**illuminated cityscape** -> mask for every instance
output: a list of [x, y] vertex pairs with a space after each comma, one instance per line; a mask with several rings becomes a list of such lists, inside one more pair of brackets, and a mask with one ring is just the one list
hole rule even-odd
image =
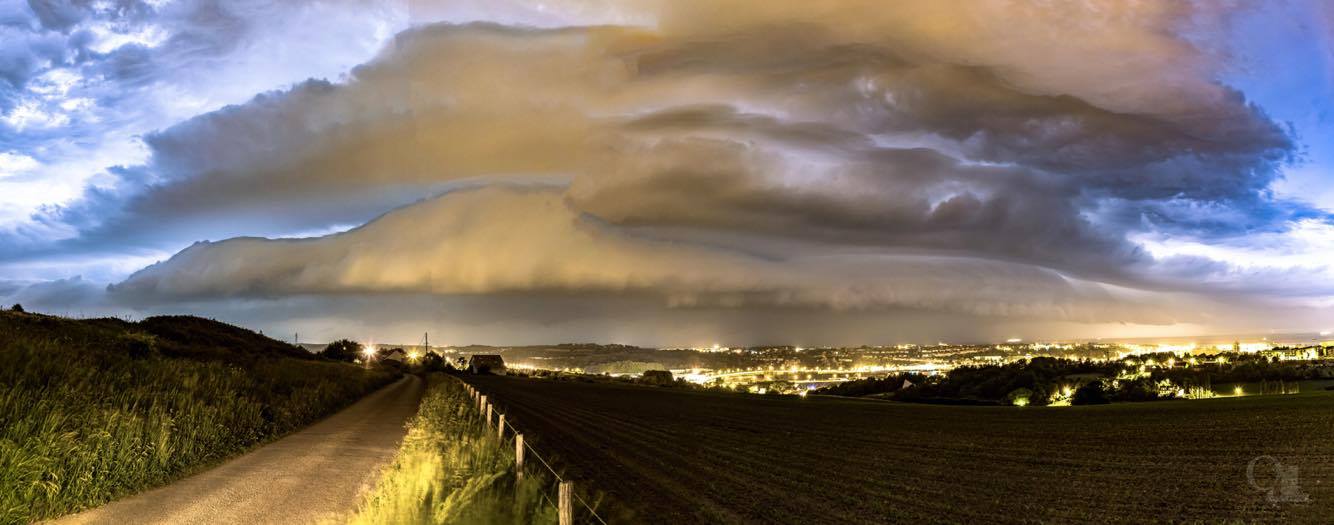
[[[1321, 339], [1329, 334], [1307, 334], [1289, 336], [1237, 338], [1230, 342], [1213, 342], [1219, 338], [1199, 338], [1207, 342], [1180, 341], [1160, 342], [1024, 342], [1016, 340], [992, 344], [956, 344], [831, 347], [774, 346], [737, 348], [716, 344], [705, 347], [653, 349], [591, 345], [477, 348], [435, 347], [430, 351], [463, 362], [472, 353], [498, 353], [506, 358], [508, 367], [518, 372], [548, 371], [561, 373], [603, 375], [616, 378], [634, 378], [649, 370], [668, 370], [677, 378], [702, 387], [717, 387], [759, 394], [774, 393], [804, 395], [820, 388], [854, 380], [912, 373], [927, 377], [943, 374], [957, 367], [979, 367], [1023, 363], [1038, 357], [1102, 363], [1121, 363], [1126, 369], [1114, 379], [1125, 380], [1147, 377], [1154, 371], [1224, 366], [1237, 359], [1256, 358], [1285, 362], [1305, 362], [1328, 369], [1327, 377], [1334, 378], [1334, 339]], [[1177, 397], [1209, 397], [1238, 393], [1235, 388], [1217, 393], [1187, 392], [1181, 385], [1163, 384], [1160, 389]], [[573, 348], [580, 348], [578, 355], [570, 355]]]

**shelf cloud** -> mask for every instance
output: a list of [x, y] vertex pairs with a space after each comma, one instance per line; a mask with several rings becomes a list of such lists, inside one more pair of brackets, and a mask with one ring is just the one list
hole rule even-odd
[[[1040, 4], [937, 2], [894, 5], [865, 1], [677, 1], [414, 4], [401, 5], [379, 52], [334, 79], [314, 78], [279, 87], [146, 133], [142, 161], [109, 169], [106, 182], [59, 206], [48, 207], [9, 234], [12, 262], [120, 251], [182, 251], [114, 282], [103, 300], [133, 308], [286, 301], [323, 295], [352, 304], [378, 296], [605, 301], [620, 297], [672, 311], [813, 312], [835, 317], [910, 311], [984, 322], [1218, 326], [1241, 300], [1268, 309], [1306, 308], [1311, 317], [1329, 307], [1331, 267], [1299, 256], [1334, 252], [1330, 214], [1319, 204], [1274, 191], [1286, 172], [1310, 157], [1302, 131], [1272, 115], [1231, 78], [1236, 23], [1252, 11], [1222, 4], [1091, 2]], [[49, 34], [87, 23], [76, 8], [33, 10]], [[30, 57], [5, 70], [19, 87], [37, 59]], [[69, 232], [56, 242], [32, 241], [33, 225]]]

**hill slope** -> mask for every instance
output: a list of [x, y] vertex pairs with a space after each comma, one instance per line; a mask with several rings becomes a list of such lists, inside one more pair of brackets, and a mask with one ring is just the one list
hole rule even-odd
[[152, 336], [154, 349], [164, 356], [235, 362], [264, 357], [287, 357], [301, 359], [317, 359], [315, 355], [301, 347], [272, 339], [247, 329], [208, 319], [191, 316], [163, 316], [149, 317], [137, 322], [129, 322], [114, 318], [72, 319], [41, 314], [0, 311], [0, 333], [7, 336], [40, 339], [87, 349], [102, 350], [126, 347], [125, 337]]
[[164, 484], [293, 431], [338, 410], [392, 380], [394, 373], [322, 360], [298, 348], [237, 327], [194, 317], [157, 317], [134, 323], [113, 319], [75, 320], [43, 315], [4, 311], [0, 316], [0, 426], [0, 524], [33, 522], [93, 506], [151, 487]]

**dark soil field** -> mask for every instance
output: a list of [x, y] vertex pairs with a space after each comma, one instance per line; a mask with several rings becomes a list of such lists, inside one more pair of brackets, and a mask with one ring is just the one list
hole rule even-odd
[[[682, 523], [1087, 522], [1334, 522], [1334, 393], [1052, 408], [938, 406], [826, 397], [793, 398], [700, 392], [669, 388], [500, 377], [464, 376], [486, 394], [539, 451], [587, 491], [605, 494], [600, 511], [614, 522]], [[1306, 494], [1308, 502], [1271, 502], [1247, 480], [1248, 464], [1261, 455], [1298, 469], [1294, 494]], [[1261, 488], [1275, 485], [1274, 464], [1263, 458], [1255, 463], [1254, 480]]]

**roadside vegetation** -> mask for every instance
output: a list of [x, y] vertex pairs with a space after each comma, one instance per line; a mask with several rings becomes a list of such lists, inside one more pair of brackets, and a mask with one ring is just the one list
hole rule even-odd
[[431, 374], [428, 391], [393, 463], [383, 472], [374, 489], [365, 499], [349, 522], [355, 524], [548, 523], [556, 523], [556, 512], [549, 502], [555, 496], [543, 496], [551, 483], [539, 472], [528, 471], [521, 481], [514, 474], [514, 444], [508, 439], [501, 441], [494, 427], [486, 427], [459, 380], [442, 374]]
[[11, 311], [0, 314], [0, 420], [0, 523], [27, 523], [71, 513], [174, 480], [297, 429], [339, 409], [392, 380], [396, 374], [382, 369], [371, 369], [320, 359], [301, 349], [234, 326], [194, 317], [157, 317], [134, 323], [113, 319], [76, 320]]

